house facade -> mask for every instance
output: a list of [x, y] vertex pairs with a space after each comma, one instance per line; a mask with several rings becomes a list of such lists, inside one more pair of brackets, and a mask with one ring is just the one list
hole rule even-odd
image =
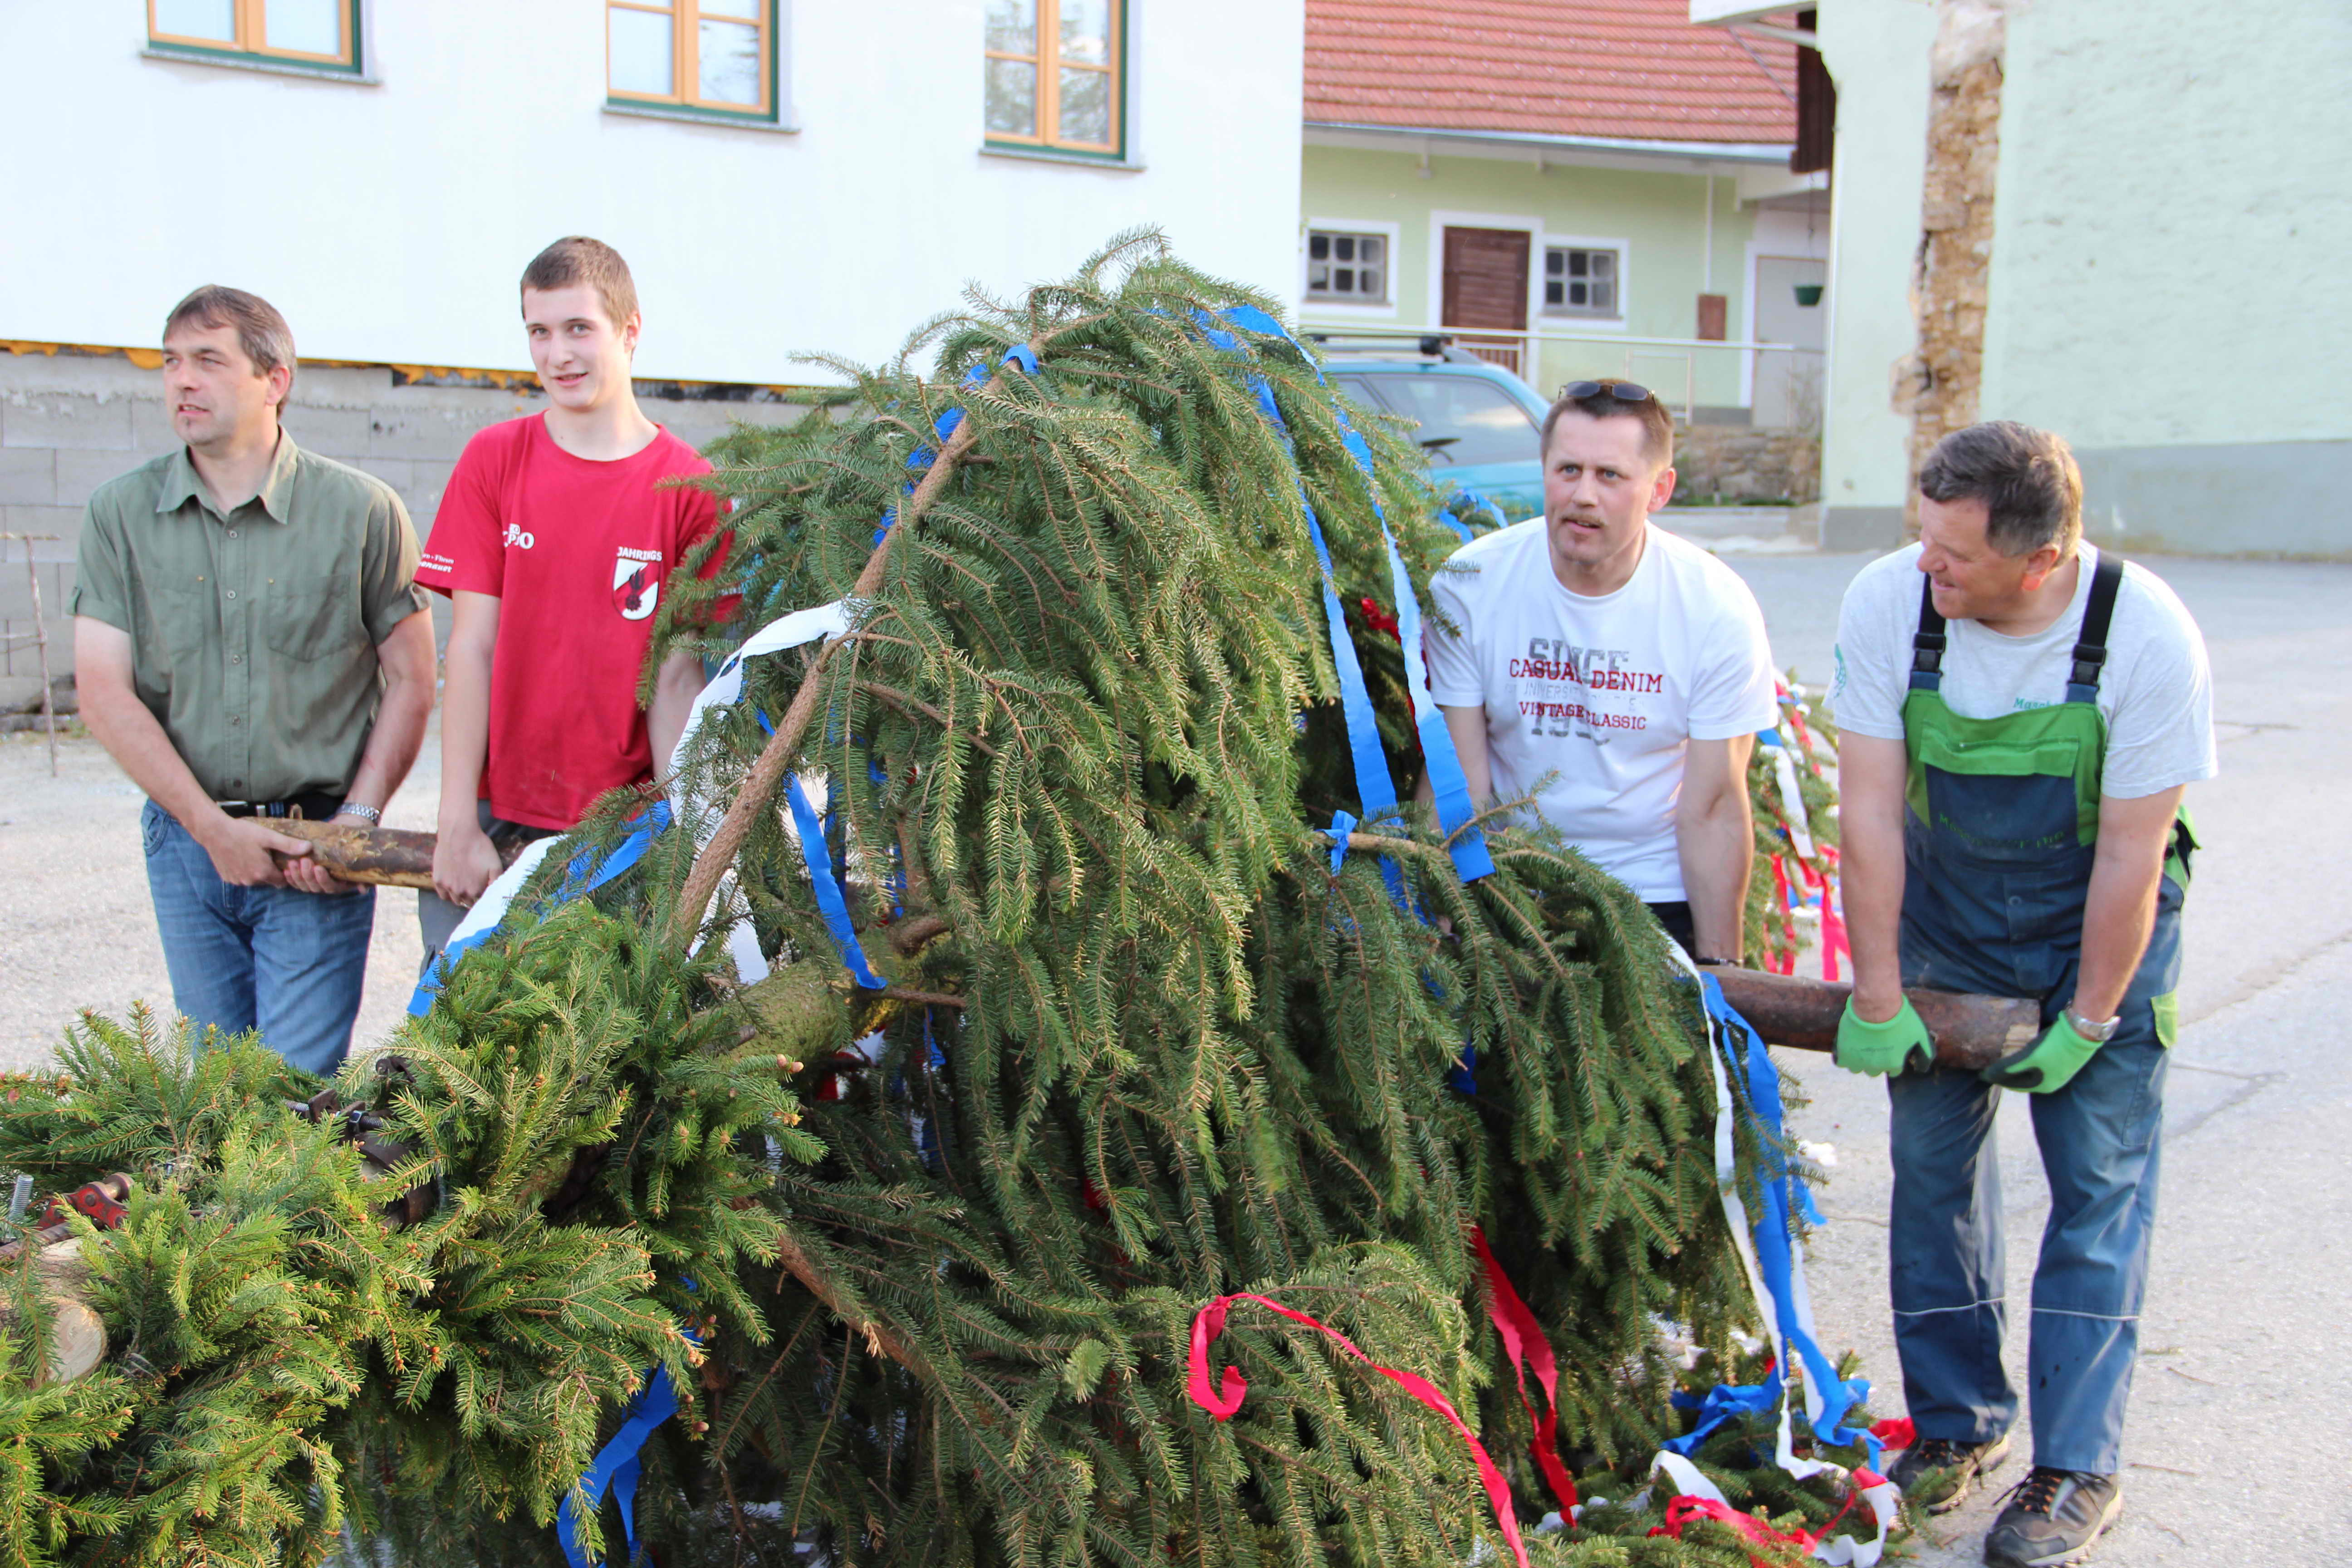
[[[1068, 272], [1120, 229], [1155, 224], [1194, 265], [1284, 294], [1292, 289], [1298, 181], [1299, 0], [116, 0], [107, 5], [0, 6], [0, 58], [11, 62], [10, 156], [0, 171], [0, 531], [51, 534], [43, 593], [51, 617], [62, 604], [81, 505], [94, 486], [168, 447], [153, 351], [172, 303], [204, 281], [251, 289], [285, 311], [304, 357], [286, 423], [298, 440], [391, 481], [425, 534], [451, 465], [473, 429], [539, 406], [518, 316], [517, 279], [530, 256], [560, 235], [590, 233], [618, 247], [636, 275], [646, 322], [636, 369], [653, 416], [698, 442], [739, 417], [785, 418], [772, 388], [833, 378], [794, 356], [815, 350], [875, 363], [970, 283], [1001, 294]], [[0, 566], [0, 622], [23, 629], [22, 567]]]
[[1696, 424], [1807, 428], [1818, 419], [1822, 314], [1798, 290], [1822, 282], [1830, 229], [1824, 176], [1790, 174], [1798, 86], [1794, 48], [1691, 26], [1683, 0], [1591, 0], [1544, 8], [1480, 0], [1307, 0], [1302, 207], [1294, 294], [1307, 330], [1344, 336], [1448, 331], [1548, 394], [1574, 378], [1621, 374], [1650, 385]]
[[[2253, 0], [2218, 27], [2210, 12], [2177, 0], [1821, 0], [1811, 21], [1837, 95], [1824, 461], [1824, 541], [1854, 548], [1899, 542], [1917, 456], [1941, 431], [1979, 418], [2011, 417], [2061, 431], [2084, 470], [2086, 525], [2095, 537], [2134, 551], [2347, 558], [2352, 547], [2352, 404], [2333, 350], [2352, 338], [2352, 301], [2336, 280], [2352, 239], [2341, 153], [2352, 144], [2352, 12], [2336, 0]], [[1694, 23], [1785, 32], [1788, 16], [1726, 0], [1689, 0]]]

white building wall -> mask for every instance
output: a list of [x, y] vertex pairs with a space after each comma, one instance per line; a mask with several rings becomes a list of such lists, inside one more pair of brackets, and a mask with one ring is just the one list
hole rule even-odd
[[1133, 171], [982, 154], [982, 0], [786, 0], [792, 133], [606, 114], [602, 0], [378, 0], [369, 7], [373, 86], [145, 58], [142, 5], [0, 5], [0, 59], [9, 63], [0, 176], [0, 339], [152, 346], [170, 305], [197, 282], [226, 282], [261, 293], [286, 311], [305, 357], [486, 368], [528, 368], [515, 292], [521, 267], [551, 238], [582, 231], [613, 242], [632, 263], [646, 315], [637, 374], [647, 378], [759, 383], [830, 379], [790, 358], [810, 349], [879, 360], [971, 279], [999, 292], [1066, 274], [1116, 230], [1153, 222], [1193, 264], [1285, 296], [1292, 290], [1299, 174], [1303, 0], [1130, 0]]
[[1921, 209], [1930, 89], [1929, 59], [1937, 27], [1935, 8], [1925, 0], [1829, 0], [1817, 11], [1822, 53], [1839, 94], [1832, 175], [1832, 257], [1825, 301], [1830, 310], [1830, 350], [1824, 404], [1822, 540], [1830, 545], [1898, 535], [1906, 489], [1910, 417], [1892, 404], [1896, 368], [1915, 348], [1916, 333], [1910, 297], [1911, 272], [1921, 233]]

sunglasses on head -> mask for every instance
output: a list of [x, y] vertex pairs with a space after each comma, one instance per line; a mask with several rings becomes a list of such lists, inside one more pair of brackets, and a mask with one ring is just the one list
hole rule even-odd
[[1600, 381], [1587, 380], [1569, 384], [1562, 388], [1561, 396], [1565, 399], [1584, 400], [1605, 395], [1625, 404], [1639, 405], [1649, 402], [1654, 396], [1650, 389], [1630, 382], [1612, 379]]

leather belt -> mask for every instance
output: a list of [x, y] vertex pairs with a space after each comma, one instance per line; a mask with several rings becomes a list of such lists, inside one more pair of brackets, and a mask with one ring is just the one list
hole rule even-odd
[[214, 803], [226, 815], [233, 817], [298, 817], [312, 821], [324, 821], [332, 817], [342, 803], [342, 795], [326, 792], [311, 792], [284, 800], [268, 802], [219, 801]]

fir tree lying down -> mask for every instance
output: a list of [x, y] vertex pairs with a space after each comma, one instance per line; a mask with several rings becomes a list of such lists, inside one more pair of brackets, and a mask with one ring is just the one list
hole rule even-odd
[[[1269, 1316], [1236, 1318], [1216, 1348], [1251, 1384], [1240, 1414], [1220, 1425], [1185, 1396], [1191, 1318], [1212, 1296], [1251, 1289], [1302, 1310], [1445, 1391], [1509, 1475], [1528, 1523], [1550, 1508], [1470, 1246], [1480, 1229], [1559, 1355], [1560, 1446], [1590, 1490], [1624, 1500], [1669, 1426], [1669, 1390], [1711, 1383], [1750, 1306], [1712, 1178], [1714, 1095], [1698, 1010], [1643, 907], [1550, 837], [1495, 819], [1479, 825], [1496, 870], [1465, 886], [1427, 812], [1365, 813], [1349, 768], [1302, 488], [1327, 535], [1340, 603], [1393, 600], [1376, 501], [1420, 584], [1451, 548], [1412, 447], [1359, 415], [1376, 462], [1367, 485], [1313, 365], [1279, 337], [1213, 344], [1202, 314], [1271, 301], [1184, 268], [1147, 237], [1008, 308], [975, 297], [796, 426], [723, 440], [716, 487], [737, 500], [726, 622], [691, 592], [665, 605], [665, 637], [719, 658], [771, 616], [855, 595], [848, 636], [746, 664], [744, 699], [701, 727], [678, 798], [724, 804], [656, 837], [635, 870], [468, 954], [431, 1014], [352, 1063], [338, 1086], [407, 1157], [375, 1173], [266, 1052], [232, 1041], [196, 1056], [149, 1016], [74, 1029], [58, 1079], [25, 1080], [0, 1111], [0, 1163], [56, 1189], [121, 1169], [140, 1183], [122, 1228], [83, 1237], [114, 1353], [81, 1381], [35, 1388], [41, 1302], [22, 1288], [0, 1359], [0, 1563], [308, 1563], [349, 1528], [406, 1563], [561, 1562], [551, 1517], [650, 1365], [675, 1382], [682, 1409], [646, 1447], [635, 1521], [661, 1563], [785, 1563], [811, 1541], [836, 1563], [1462, 1564], [1493, 1549], [1494, 1521], [1454, 1433], [1321, 1336]], [[1651, 1540], [1661, 1513], [1616, 1507], [1533, 1543], [1541, 1562], [1745, 1564], [1759, 1548], [1709, 1522]], [[1843, 1498], [1769, 1468], [1770, 1441], [1734, 1423], [1700, 1452], [1734, 1503], [1819, 1522]], [[778, 790], [795, 774], [820, 787], [860, 950], [881, 987], [853, 984]], [[1351, 621], [1400, 794], [1419, 773], [1398, 645]], [[724, 934], [745, 913], [774, 973], [738, 984]], [[642, 802], [612, 799], [578, 837], [608, 847]], [[1660, 1318], [1712, 1349], [1686, 1371], [1660, 1344]], [[383, 1205], [422, 1185], [431, 1212], [395, 1228]], [[1329, 826], [1339, 810], [1364, 817], [1336, 863]], [[583, 1547], [620, 1551], [610, 1504]], [[1288, 437], [1263, 415], [1250, 378], [1262, 375]], [[567, 844], [531, 891], [564, 879]]]

